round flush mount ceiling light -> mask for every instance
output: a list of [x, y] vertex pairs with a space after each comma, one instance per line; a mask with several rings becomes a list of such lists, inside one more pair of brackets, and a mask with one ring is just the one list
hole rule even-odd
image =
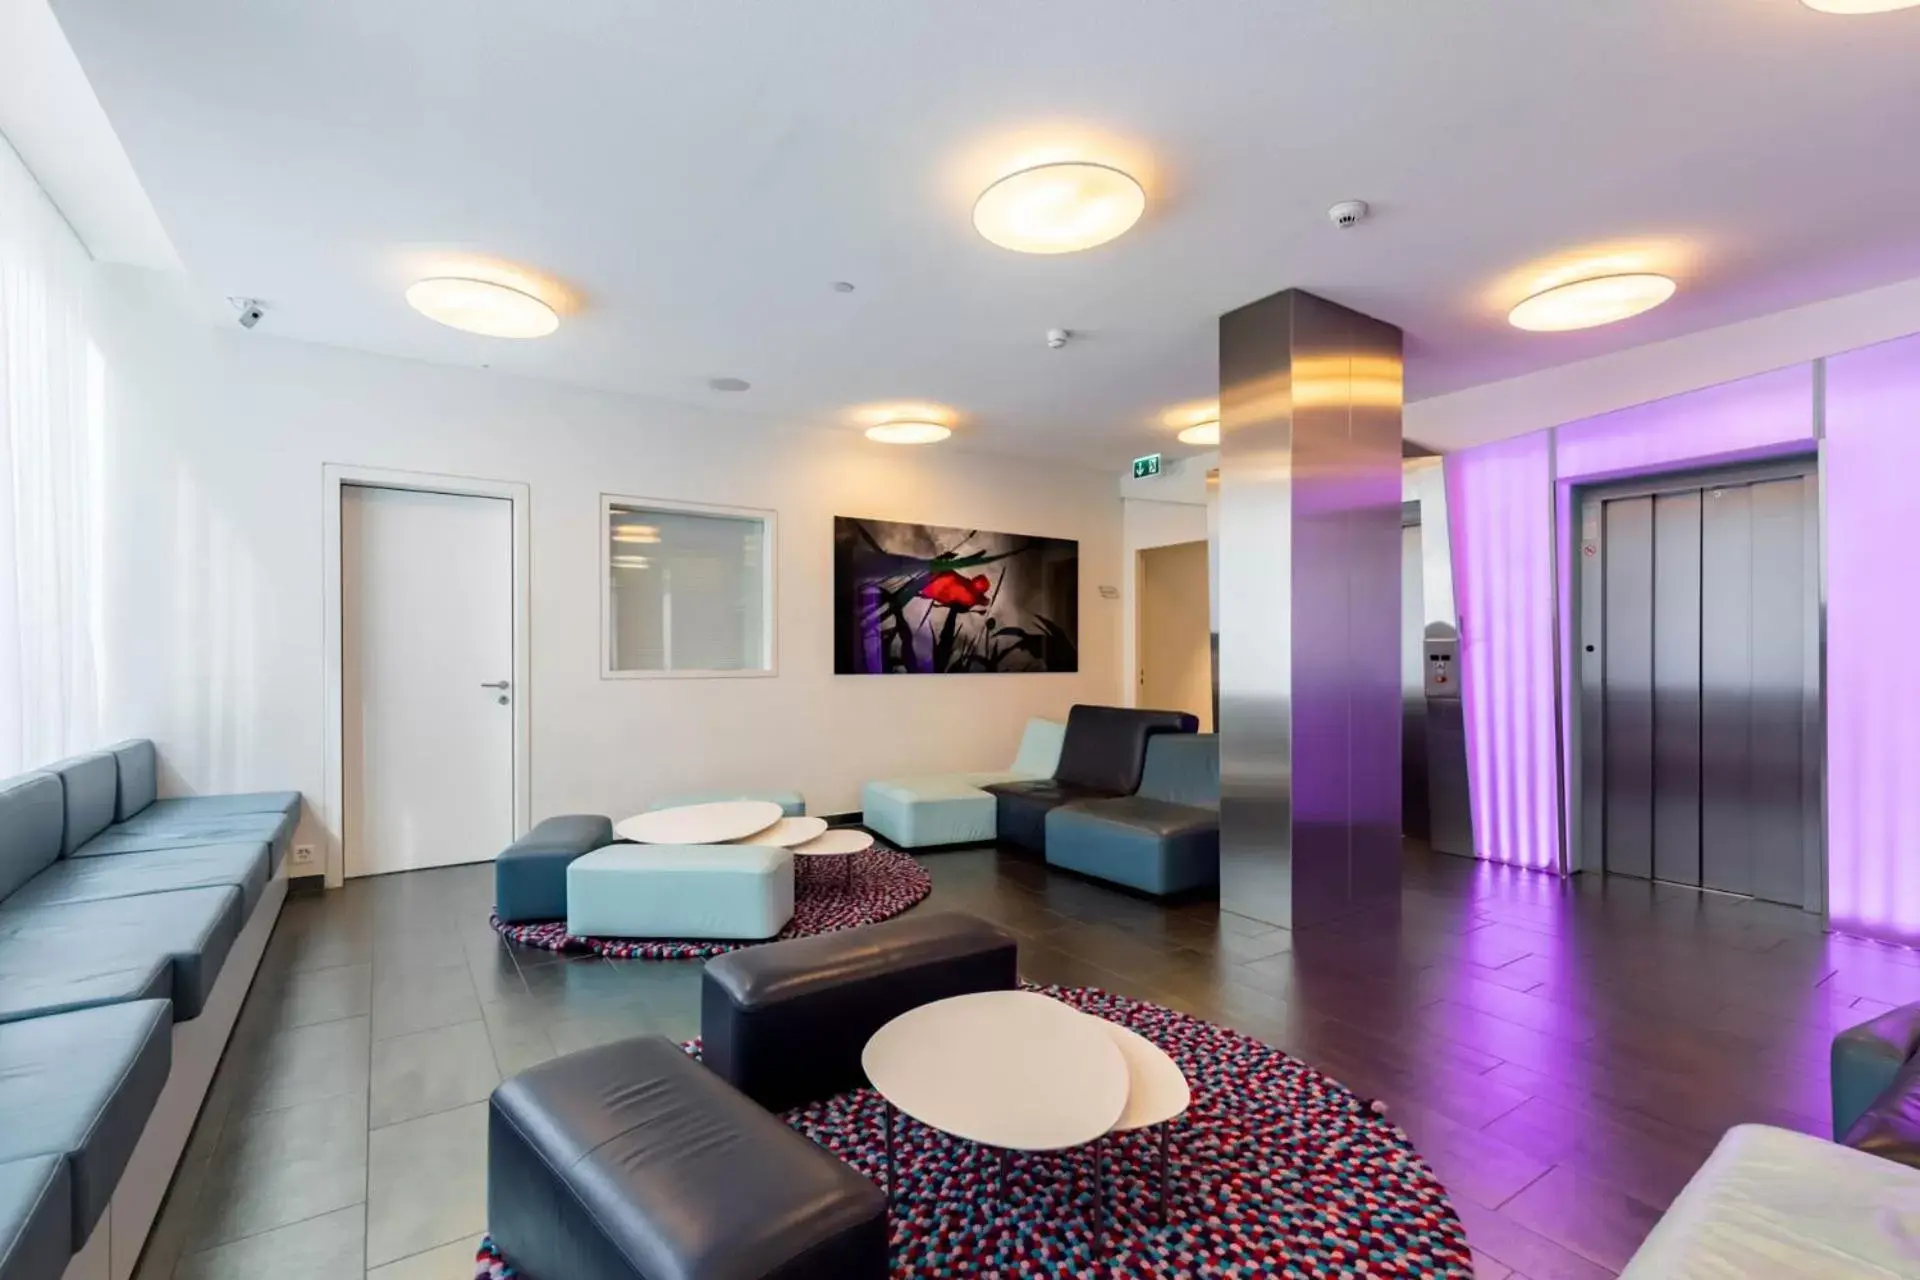
[[1649, 272], [1595, 277], [1564, 284], [1533, 295], [1514, 307], [1507, 318], [1514, 327], [1527, 331], [1554, 332], [1578, 330], [1617, 322], [1646, 312], [1671, 299], [1677, 287], [1670, 277]]
[[919, 445], [935, 443], [946, 440], [952, 433], [950, 428], [942, 424], [929, 421], [893, 421], [869, 426], [865, 432], [866, 439], [880, 443], [895, 445]]
[[1129, 230], [1143, 214], [1146, 201], [1144, 189], [1132, 176], [1118, 169], [1093, 162], [1061, 162], [1021, 169], [996, 181], [981, 194], [973, 209], [974, 226], [985, 239], [1005, 249], [1032, 254], [1059, 254], [1081, 251], [1111, 241]]
[[1176, 438], [1183, 444], [1202, 446], [1217, 446], [1220, 442], [1220, 422], [1216, 418], [1199, 422], [1180, 431]]
[[509, 286], [479, 279], [452, 277], [437, 277], [420, 280], [406, 290], [406, 299], [413, 308], [429, 318], [456, 329], [492, 337], [524, 339], [547, 336], [557, 330], [560, 320], [554, 308], [535, 296]]
[[1888, 12], [1920, 6], [1920, 0], [1801, 0], [1806, 7], [1824, 13], [1846, 15], [1858, 15]]

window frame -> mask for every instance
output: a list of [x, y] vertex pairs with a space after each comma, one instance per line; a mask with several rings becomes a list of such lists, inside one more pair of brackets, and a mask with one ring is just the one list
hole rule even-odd
[[[600, 677], [605, 680], [704, 679], [770, 678], [778, 675], [777, 617], [778, 545], [777, 512], [771, 509], [601, 493], [596, 533], [601, 584], [601, 614], [599, 631]], [[739, 669], [691, 669], [657, 670], [621, 669], [614, 668], [614, 578], [612, 561], [611, 522], [616, 509], [625, 514], [637, 509], [760, 521], [764, 537], [762, 599], [763, 617], [763, 667]]]

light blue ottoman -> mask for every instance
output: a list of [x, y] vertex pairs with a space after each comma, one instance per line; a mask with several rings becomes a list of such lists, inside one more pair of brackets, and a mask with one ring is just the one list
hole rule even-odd
[[699, 804], [749, 800], [770, 802], [780, 805], [785, 816], [805, 816], [806, 802], [801, 792], [790, 790], [775, 790], [757, 791], [721, 788], [712, 790], [692, 792], [660, 799], [648, 806], [648, 811]]
[[1027, 722], [1015, 760], [1009, 770], [896, 778], [867, 783], [862, 792], [862, 824], [900, 848], [921, 848], [953, 844], [991, 842], [996, 836], [996, 805], [994, 797], [980, 788], [996, 783], [1037, 780], [1051, 777], [1057, 765], [1064, 734], [1063, 723], [1037, 718]]
[[568, 933], [581, 937], [688, 939], [767, 939], [778, 933], [792, 917], [794, 902], [793, 856], [785, 849], [746, 845], [651, 845], [617, 844], [583, 855], [567, 866]]

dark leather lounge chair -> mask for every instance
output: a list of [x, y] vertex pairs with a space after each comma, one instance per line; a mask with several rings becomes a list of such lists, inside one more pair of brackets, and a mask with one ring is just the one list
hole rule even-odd
[[1194, 733], [1198, 726], [1194, 715], [1180, 712], [1076, 704], [1070, 711], [1059, 761], [1051, 780], [994, 784], [984, 788], [996, 797], [998, 839], [1036, 852], [1045, 850], [1047, 812], [1066, 803], [1131, 795], [1140, 784], [1149, 738], [1158, 733]]

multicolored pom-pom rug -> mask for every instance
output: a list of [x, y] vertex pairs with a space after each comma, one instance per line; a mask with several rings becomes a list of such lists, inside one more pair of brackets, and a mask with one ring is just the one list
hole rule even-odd
[[[961, 1277], [1152, 1278], [1382, 1277], [1471, 1279], [1472, 1263], [1464, 1231], [1443, 1186], [1396, 1125], [1340, 1083], [1252, 1037], [1166, 1008], [1091, 989], [1035, 988], [1090, 1012], [1127, 1025], [1168, 1051], [1193, 1085], [1193, 1105], [1171, 1130], [1170, 1212], [1164, 1226], [1158, 1220], [1157, 1133], [1151, 1129], [1113, 1140], [1109, 1156], [1109, 1218], [1104, 1255], [1096, 1259], [1093, 1178], [1087, 1153], [1012, 1156], [1001, 1174], [997, 1154], [904, 1120], [895, 1141], [900, 1188], [891, 1213], [894, 1280]], [[790, 1125], [884, 1186], [882, 1104], [863, 1088], [785, 1114]], [[517, 1274], [487, 1240], [478, 1251], [476, 1280], [507, 1280]]]
[[[929, 895], [932, 881], [926, 870], [909, 855], [877, 842], [872, 849], [846, 858], [795, 858], [795, 909], [791, 921], [770, 942], [817, 935], [880, 922], [902, 913]], [[508, 925], [494, 917], [490, 921], [501, 935], [515, 944], [559, 952], [594, 953], [617, 959], [668, 960], [702, 959], [761, 943], [757, 941], [728, 941], [578, 937], [568, 933], [564, 921]]]

